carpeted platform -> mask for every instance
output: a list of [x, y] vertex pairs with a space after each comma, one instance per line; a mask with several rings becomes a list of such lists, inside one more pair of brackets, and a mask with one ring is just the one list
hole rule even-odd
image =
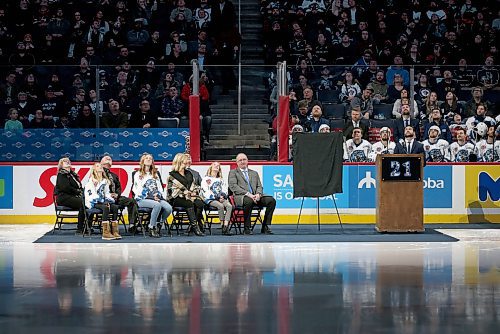
[[74, 235], [74, 231], [57, 231], [53, 235], [51, 230], [34, 242], [37, 243], [277, 243], [320, 242], [454, 242], [459, 240], [448, 235], [438, 232], [434, 228], [445, 228], [444, 225], [427, 227], [423, 233], [380, 233], [376, 232], [373, 225], [349, 225], [345, 224], [342, 232], [340, 225], [323, 225], [319, 232], [316, 225], [300, 225], [297, 232], [296, 225], [276, 225], [272, 227], [274, 235], [261, 235], [259, 225], [255, 229], [255, 234], [250, 236], [244, 235], [222, 236], [218, 225], [212, 228], [212, 234], [204, 237], [178, 235], [173, 230], [173, 237], [165, 236], [158, 238], [143, 237], [141, 233], [134, 236], [123, 233], [123, 239], [110, 241], [102, 240], [100, 235], [95, 235], [83, 237]]

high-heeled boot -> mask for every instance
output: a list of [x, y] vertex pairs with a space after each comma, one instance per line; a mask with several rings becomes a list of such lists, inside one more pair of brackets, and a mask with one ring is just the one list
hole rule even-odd
[[187, 208], [186, 211], [190, 224], [188, 231], [188, 235], [191, 232], [198, 236], [204, 236], [204, 234], [199, 228], [195, 211], [194, 212], [194, 208]]

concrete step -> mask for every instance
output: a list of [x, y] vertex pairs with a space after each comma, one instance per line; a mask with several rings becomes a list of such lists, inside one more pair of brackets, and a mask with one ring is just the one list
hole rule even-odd
[[259, 161], [267, 161], [269, 156], [269, 148], [261, 147], [248, 147], [236, 148], [232, 147], [222, 148], [217, 148], [209, 147], [204, 151], [206, 160], [211, 161], [234, 161], [237, 154], [241, 152], [244, 152], [252, 162]]

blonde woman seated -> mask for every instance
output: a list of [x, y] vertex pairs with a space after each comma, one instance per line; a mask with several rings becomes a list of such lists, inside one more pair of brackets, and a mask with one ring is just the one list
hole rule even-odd
[[[102, 239], [107, 240], [121, 239], [119, 232], [117, 217], [118, 217], [118, 206], [114, 204], [114, 200], [111, 195], [109, 186], [110, 182], [104, 173], [102, 165], [99, 163], [95, 163], [91, 168], [90, 177], [84, 189], [85, 197], [85, 206], [89, 209], [96, 208], [102, 210]], [[111, 214], [111, 227], [109, 220], [110, 212]]]
[[205, 203], [217, 209], [222, 227], [222, 234], [228, 236], [232, 235], [229, 231], [229, 224], [233, 208], [228, 198], [228, 185], [223, 179], [221, 167], [218, 162], [213, 162], [210, 166], [206, 174], [203, 178], [201, 184], [202, 192]]
[[[172, 211], [171, 205], [166, 201], [160, 174], [155, 166], [153, 158], [151, 154], [143, 154], [140, 160], [140, 167], [138, 171], [133, 174], [133, 184], [132, 189], [139, 208], [141, 207], [152, 208], [149, 224], [149, 237], [161, 237], [160, 232], [161, 224], [165, 222]], [[161, 221], [158, 220], [161, 213]]]
[[172, 162], [172, 170], [169, 174], [167, 185], [167, 190], [168, 198], [174, 207], [181, 207], [185, 209], [189, 220], [190, 225], [188, 229], [187, 234], [195, 233], [198, 236], [204, 236], [202, 230], [204, 225], [202, 215], [204, 204], [200, 197], [201, 188], [195, 184], [193, 174], [186, 168], [188, 164], [188, 156], [183, 153], [177, 153]]

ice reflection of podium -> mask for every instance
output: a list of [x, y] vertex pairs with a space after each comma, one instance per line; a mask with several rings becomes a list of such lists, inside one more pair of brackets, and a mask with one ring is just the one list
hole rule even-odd
[[378, 155], [376, 163], [377, 169], [377, 196], [376, 219], [376, 230], [380, 232], [424, 232], [423, 219], [423, 157], [419, 154], [386, 154], [384, 155]]

